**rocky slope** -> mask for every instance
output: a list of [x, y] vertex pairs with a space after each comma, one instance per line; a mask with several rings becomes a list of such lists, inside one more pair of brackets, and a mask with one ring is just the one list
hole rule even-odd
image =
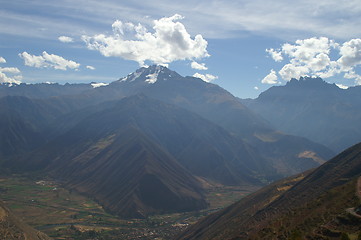
[[360, 200], [357, 196], [356, 191], [357, 180], [360, 176], [361, 162], [361, 144], [358, 144], [340, 154], [315, 170], [292, 178], [285, 179], [266, 187], [223, 210], [207, 217], [191, 227], [178, 238], [181, 239], [321, 239], [338, 239], [345, 234], [357, 236], [361, 222], [361, 218], [349, 213], [348, 209], [353, 209], [360, 205]]

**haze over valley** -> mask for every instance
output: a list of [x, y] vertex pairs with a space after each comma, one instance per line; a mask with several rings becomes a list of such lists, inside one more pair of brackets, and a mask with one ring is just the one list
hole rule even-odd
[[361, 239], [361, 53], [360, 29], [352, 27], [359, 21], [361, 10], [357, 1], [311, 3], [306, 1], [267, 3], [262, 0], [228, 2], [222, 1], [198, 2], [191, 8], [184, 2], [121, 3], [110, 0], [101, 3], [94, 1], [72, 3], [64, 1], [46, 3], [37, 0], [30, 3], [4, 2], [0, 13], [0, 239], [249, 239]]

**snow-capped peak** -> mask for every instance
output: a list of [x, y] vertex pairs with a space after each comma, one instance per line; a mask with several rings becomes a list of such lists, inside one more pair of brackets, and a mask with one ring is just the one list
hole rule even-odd
[[176, 73], [171, 71], [166, 67], [161, 65], [154, 65], [147, 67], [143, 67], [139, 69], [135, 72], [130, 74], [126, 77], [123, 78], [118, 81], [122, 82], [126, 82], [141, 81], [145, 82], [149, 84], [153, 84], [157, 82], [159, 80], [167, 80], [173, 77], [178, 76], [180, 76]]
[[155, 67], [154, 71], [152, 71], [153, 73], [148, 74], [146, 77], [145, 83], [146, 82], [152, 84], [153, 84], [158, 80], [158, 76], [159, 74], [162, 70], [162, 66], [159, 65], [155, 66]]

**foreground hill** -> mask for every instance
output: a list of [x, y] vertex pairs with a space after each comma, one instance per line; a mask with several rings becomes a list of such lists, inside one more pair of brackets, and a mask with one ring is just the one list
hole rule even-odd
[[341, 89], [334, 84], [325, 83], [321, 78], [313, 78], [305, 77], [298, 80], [294, 79], [289, 82], [284, 86], [275, 86], [260, 94], [257, 99], [243, 101], [249, 108], [262, 116], [266, 119], [276, 128], [287, 133], [307, 138], [311, 140], [325, 145], [337, 152], [339, 152], [361, 141], [361, 113], [360, 109], [361, 99], [361, 87], [351, 87], [348, 89]]
[[20, 240], [18, 239], [25, 240], [50, 240], [50, 238], [44, 234], [32, 228], [26, 224], [24, 223], [10, 212], [9, 209], [4, 206], [2, 202], [0, 202], [0, 238], [5, 240]]
[[[357, 180], [360, 176], [361, 162], [361, 143], [343, 152], [314, 171], [283, 180], [268, 186], [221, 211], [207, 217], [191, 227], [178, 238], [181, 239], [338, 239], [344, 234], [356, 235], [360, 233], [361, 216], [353, 216], [353, 208], [360, 205], [360, 200], [356, 194]], [[351, 207], [351, 214], [345, 211]]]

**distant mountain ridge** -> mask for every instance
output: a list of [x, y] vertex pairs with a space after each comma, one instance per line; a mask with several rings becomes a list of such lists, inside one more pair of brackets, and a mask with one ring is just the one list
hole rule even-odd
[[78, 94], [93, 88], [91, 84], [70, 84], [68, 83], [63, 85], [55, 83], [47, 83], [27, 84], [23, 83], [18, 85], [14, 84], [10, 86], [6, 84], [0, 84], [0, 98], [6, 96], [21, 96], [31, 98], [47, 98], [56, 96], [69, 95]]
[[260, 94], [259, 98], [252, 100], [242, 100], [248, 107], [262, 116], [269, 121], [271, 125], [278, 129], [287, 133], [305, 137], [316, 142], [323, 144], [336, 151], [340, 151], [360, 141], [361, 141], [361, 113], [360, 109], [361, 103], [361, 87], [351, 87], [347, 89], [341, 89], [334, 84], [325, 83], [321, 78], [313, 78], [305, 77], [298, 80], [293, 79], [284, 86], [275, 86]]
[[[5, 96], [8, 105], [25, 111], [18, 112], [20, 121], [24, 121], [35, 128], [36, 132], [43, 136], [44, 140], [27, 148], [19, 155], [13, 154], [4, 159], [4, 165], [14, 170], [31, 171], [42, 171], [64, 181], [68, 187], [93, 197], [107, 209], [123, 217], [143, 217], [158, 213], [197, 210], [207, 206], [202, 189], [199, 183], [199, 178], [227, 185], [260, 185], [320, 165], [333, 155], [332, 150], [303, 138], [284, 134], [273, 129], [266, 121], [243, 105], [230, 93], [218, 86], [193, 77], [183, 77], [163, 66], [154, 65], [147, 68], [141, 68], [126, 77], [105, 86], [94, 88], [82, 87], [74, 89], [67, 94], [59, 92], [49, 98], [41, 94], [37, 97]], [[157, 198], [153, 198], [148, 189], [155, 189], [156, 194]], [[15, 138], [12, 145], [20, 144], [19, 138]], [[12, 132], [24, 132], [19, 128], [12, 128]]]
[[[183, 210], [193, 210], [207, 206], [201, 194], [202, 189], [190, 173], [226, 184], [261, 184], [254, 174], [262, 175], [267, 167], [260, 156], [252, 152], [251, 148], [218, 126], [207, 121], [194, 114], [175, 106], [158, 101], [142, 95], [135, 95], [121, 100], [88, 116], [67, 132], [31, 154], [26, 156], [19, 165], [26, 169], [35, 168], [45, 168], [55, 176], [66, 179], [67, 185], [96, 198], [100, 202], [108, 209], [124, 217], [143, 217], [153, 212]], [[122, 191], [122, 186], [134, 186], [133, 191], [137, 190], [137, 184], [142, 181], [141, 172], [148, 172], [149, 168], [156, 170], [150, 175], [158, 178], [172, 171], [162, 181], [171, 189], [182, 189], [176, 185], [180, 180], [184, 181], [181, 185], [187, 186], [189, 192], [196, 196], [196, 201], [189, 196], [184, 198], [197, 203], [183, 208], [181, 203], [167, 201], [170, 209], [162, 209], [166, 204], [156, 207], [152, 206], [152, 211], [143, 206], [146, 200], [137, 195], [134, 201], [129, 200], [129, 191]], [[133, 178], [121, 180], [124, 173], [130, 174], [132, 165], [135, 169]], [[115, 187], [119, 184], [117, 191], [110, 190], [106, 185]], [[128, 204], [120, 204], [124, 196], [128, 196], [125, 200]], [[139, 202], [138, 206], [127, 206], [133, 202]], [[150, 162], [142, 162], [149, 157]], [[118, 166], [127, 166], [124, 170]], [[112, 202], [118, 202], [116, 208]], [[166, 169], [162, 164], [169, 165]], [[143, 151], [145, 155], [138, 156]], [[165, 195], [161, 199], [168, 199]], [[177, 182], [171, 179], [178, 178]]]

